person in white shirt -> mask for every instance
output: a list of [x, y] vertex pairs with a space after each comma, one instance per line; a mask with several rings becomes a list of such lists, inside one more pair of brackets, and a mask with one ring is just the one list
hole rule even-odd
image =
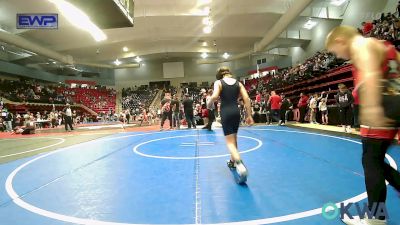
[[125, 111], [121, 111], [120, 114], [120, 120], [123, 124], [124, 126], [126, 124], [127, 118], [126, 120], [126, 115]]
[[321, 113], [322, 119], [322, 124], [327, 125], [328, 125], [328, 111], [327, 104], [328, 94], [326, 94], [323, 92], [320, 98], [320, 101], [318, 107]]
[[310, 106], [310, 123], [315, 124], [317, 124], [316, 117], [317, 111], [318, 105], [317, 107], [317, 102], [318, 96], [315, 94], [311, 99], [309, 104]]

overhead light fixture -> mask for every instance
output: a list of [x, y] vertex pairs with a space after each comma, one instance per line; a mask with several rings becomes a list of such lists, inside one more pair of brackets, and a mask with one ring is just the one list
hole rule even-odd
[[205, 52], [204, 51], [201, 55], [202, 58], [204, 59], [208, 57], [208, 54]]
[[202, 46], [205, 47], [209, 46], [208, 45], [208, 44], [205, 40], [203, 43], [202, 41]]
[[224, 59], [228, 59], [230, 56], [226, 51], [222, 56]]
[[126, 52], [129, 50], [127, 47], [123, 47], [123, 51]]
[[207, 34], [211, 33], [212, 31], [212, 27], [210, 26], [206, 26], [203, 28], [203, 32]]
[[0, 31], [8, 33], [10, 33], [4, 29], [0, 26]]
[[92, 37], [98, 42], [102, 41], [107, 39], [107, 37], [103, 31], [95, 25], [85, 13], [78, 8], [72, 4], [64, 0], [47, 0], [50, 2], [54, 4], [55, 4], [58, 9], [69, 22], [80, 29], [81, 29], [91, 34]]
[[135, 60], [138, 64], [139, 63], [143, 60], [138, 56], [135, 58]]
[[122, 64], [117, 58], [114, 62], [115, 65], [118, 66]]
[[340, 6], [347, 1], [345, 0], [331, 0], [331, 4], [336, 6]]
[[316, 21], [312, 21], [310, 18], [303, 27], [303, 28], [311, 30], [312, 29], [317, 25], [317, 22]]
[[207, 7], [204, 7], [203, 11], [204, 15], [210, 15], [211, 9], [208, 5]]
[[202, 23], [205, 25], [209, 25], [210, 27], [213, 23], [210, 17], [207, 17], [203, 18]]
[[211, 3], [213, 1], [211, 0], [198, 0], [198, 4], [201, 5], [206, 5]]

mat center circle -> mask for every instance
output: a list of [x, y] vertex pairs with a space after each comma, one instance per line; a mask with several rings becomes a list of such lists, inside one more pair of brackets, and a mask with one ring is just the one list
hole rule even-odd
[[[133, 151], [137, 154], [144, 157], [154, 158], [161, 159], [184, 160], [215, 158], [231, 156], [226, 148], [226, 154], [208, 155], [204, 155], [194, 156], [195, 150], [199, 148], [201, 152], [207, 151], [208, 152], [213, 149], [220, 150], [220, 148], [225, 148], [225, 140], [221, 139], [211, 140], [198, 140], [199, 137], [210, 136], [224, 137], [222, 135], [208, 134], [204, 135], [188, 135], [176, 136], [154, 139], [140, 143], [133, 147]], [[248, 153], [254, 151], [258, 149], [262, 146], [262, 141], [256, 138], [247, 136], [238, 135], [238, 140], [243, 139], [247, 144], [251, 142], [255, 144], [247, 148], [249, 149], [239, 151], [243, 154]], [[144, 153], [143, 147], [147, 145], [154, 145], [150, 147], [157, 148], [157, 152], [168, 153], [173, 149], [175, 154], [177, 149], [181, 155], [168, 155], [154, 154]], [[166, 141], [173, 139], [184, 139], [181, 141]], [[187, 156], [187, 154], [192, 154], [192, 156]], [[193, 137], [195, 138], [187, 139], [189, 137]], [[161, 142], [163, 143], [156, 143]]]

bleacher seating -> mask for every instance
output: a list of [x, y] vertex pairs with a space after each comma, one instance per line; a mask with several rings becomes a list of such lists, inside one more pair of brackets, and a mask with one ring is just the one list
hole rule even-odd
[[[346, 65], [343, 60], [339, 60], [329, 53], [325, 52], [317, 52], [314, 56], [308, 59], [302, 64], [292, 67], [281, 69], [274, 74], [255, 79], [245, 80], [245, 86], [253, 99], [257, 90], [264, 93], [274, 90], [291, 98], [296, 98], [300, 92], [309, 93], [314, 93], [324, 91], [328, 91], [328, 88], [337, 89], [337, 84], [342, 83], [346, 84], [350, 89], [353, 85], [353, 79], [351, 73], [352, 65]], [[391, 13], [382, 14], [380, 19], [363, 23], [363, 28], [359, 29], [360, 33], [367, 37], [372, 37], [388, 41], [395, 45], [400, 50], [400, 21], [398, 17]]]
[[57, 93], [62, 95], [70, 101], [72, 100], [72, 102], [82, 104], [88, 107], [94, 111], [98, 113], [102, 112], [115, 111], [116, 95], [115, 90], [106, 89], [100, 88], [102, 89], [78, 88], [57, 88]]
[[62, 104], [69, 103], [74, 104], [76, 103], [85, 105], [97, 113], [102, 112], [106, 112], [110, 110], [115, 111], [116, 94], [114, 90], [96, 87], [84, 88], [70, 88], [60, 84], [48, 83], [40, 83], [34, 80], [22, 79], [24, 80], [0, 80], [0, 95], [14, 102], [31, 103], [47, 103]]
[[142, 88], [135, 90], [129, 88], [127, 89], [123, 89], [122, 94], [122, 106], [123, 110], [129, 109], [131, 110], [135, 110], [140, 108], [141, 107], [148, 108], [157, 94], [158, 90], [151, 90], [146, 88]]

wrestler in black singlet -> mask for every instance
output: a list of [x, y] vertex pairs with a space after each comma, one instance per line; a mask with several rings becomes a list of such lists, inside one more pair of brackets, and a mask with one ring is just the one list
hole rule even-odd
[[240, 113], [237, 100], [240, 92], [239, 82], [237, 81], [232, 85], [227, 84], [222, 78], [221, 80], [222, 90], [220, 95], [221, 103], [221, 119], [223, 130], [225, 136], [237, 133], [238, 131], [240, 120]]

